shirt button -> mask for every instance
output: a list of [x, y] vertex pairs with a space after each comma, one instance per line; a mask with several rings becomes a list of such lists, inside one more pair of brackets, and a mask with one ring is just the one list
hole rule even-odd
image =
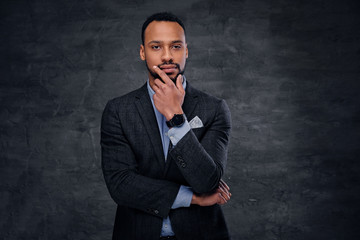
[[181, 156], [177, 156], [178, 161], [181, 162], [183, 161], [183, 158]]
[[160, 212], [158, 210], [154, 210], [154, 213], [157, 214]]
[[183, 163], [180, 165], [184, 168], [187, 166], [185, 165], [187, 164]]

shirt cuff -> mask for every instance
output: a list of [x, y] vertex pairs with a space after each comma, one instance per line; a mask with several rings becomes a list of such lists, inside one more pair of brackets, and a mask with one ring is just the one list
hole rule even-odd
[[191, 187], [186, 187], [188, 186], [181, 185], [176, 198], [171, 208], [172, 209], [174, 209], [182, 207], [188, 207], [190, 206], [193, 194], [193, 192], [191, 189]]
[[169, 130], [167, 134], [170, 139], [173, 146], [175, 146], [186, 134], [191, 128], [189, 123], [186, 118], [184, 124], [180, 127], [173, 127]]

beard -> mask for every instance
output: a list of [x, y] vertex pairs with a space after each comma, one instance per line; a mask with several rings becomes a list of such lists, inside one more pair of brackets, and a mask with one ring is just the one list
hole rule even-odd
[[[171, 65], [169, 64], [175, 65], [178, 70], [179, 70], [178, 74], [174, 77], [173, 78], [169, 76], [169, 77], [174, 83], [176, 86], [176, 80], [179, 75], [183, 75], [185, 71], [185, 65], [183, 69], [181, 69], [179, 64], [175, 63], [172, 61], [168, 62], [165, 62], [159, 65], [156, 66], [160, 68], [161, 68], [162, 65]], [[149, 68], [147, 63], [145, 59], [145, 64], [148, 71], [154, 79], [158, 79], [163, 82], [164, 82], [158, 74], [153, 70]]]

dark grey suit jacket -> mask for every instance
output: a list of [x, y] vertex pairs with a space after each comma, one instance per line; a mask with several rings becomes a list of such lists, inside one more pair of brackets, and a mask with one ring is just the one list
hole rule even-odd
[[106, 184], [113, 199], [118, 204], [113, 235], [113, 239], [150, 239], [159, 239], [163, 218], [170, 216], [172, 227], [178, 239], [182, 240], [201, 239], [230, 239], [221, 208], [218, 204], [208, 207], [202, 207], [195, 205], [186, 208], [170, 209], [177, 195], [180, 185], [191, 186], [195, 193], [207, 193], [216, 189], [225, 169], [227, 158], [227, 148], [231, 125], [230, 112], [224, 100], [219, 99], [197, 90], [187, 83], [186, 93], [183, 105], [183, 110], [189, 121], [197, 116], [202, 120], [204, 127], [190, 130], [169, 153], [165, 162], [158, 126], [146, 85], [121, 97], [116, 98], [108, 102], [103, 113], [101, 128], [102, 166]]

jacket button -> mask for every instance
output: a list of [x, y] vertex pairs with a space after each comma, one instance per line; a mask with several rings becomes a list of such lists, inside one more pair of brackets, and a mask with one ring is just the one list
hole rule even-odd
[[154, 210], [155, 215], [156, 214], [159, 214], [159, 211], [158, 210]]

